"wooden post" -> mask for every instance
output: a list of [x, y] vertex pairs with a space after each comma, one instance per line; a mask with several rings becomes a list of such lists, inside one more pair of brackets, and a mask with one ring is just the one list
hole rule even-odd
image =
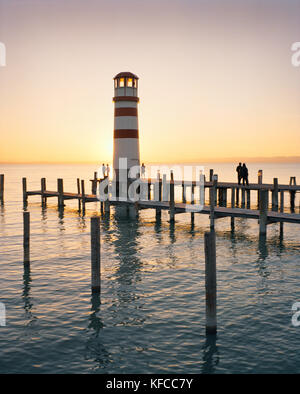
[[92, 183], [92, 194], [94, 195], [96, 194], [97, 186], [97, 172], [94, 172], [94, 177]]
[[[290, 193], [290, 206], [291, 212], [294, 212], [295, 208], [295, 196], [296, 192], [291, 190]], [[290, 177], [290, 183], [289, 183], [292, 187], [292, 185], [296, 185], [296, 177]]]
[[239, 206], [239, 199], [240, 189], [238, 186], [236, 189], [236, 206]]
[[1, 174], [0, 177], [0, 200], [2, 206], [4, 203], [4, 174]]
[[47, 198], [45, 197], [46, 185], [46, 178], [41, 178], [41, 201], [43, 208], [46, 204]]
[[175, 220], [175, 208], [174, 191], [174, 182], [173, 171], [171, 171], [170, 188], [170, 195], [169, 208], [170, 222], [174, 222]]
[[[162, 199], [162, 185], [160, 173], [159, 171], [157, 174], [157, 179], [155, 187], [155, 200], [157, 201], [161, 201]], [[160, 208], [156, 208], [156, 219], [160, 219], [161, 217], [161, 210]]]
[[162, 201], [168, 201], [169, 199], [169, 191], [168, 187], [166, 174], [163, 174], [162, 191], [163, 196]]
[[210, 189], [210, 228], [212, 232], [214, 229], [215, 205], [215, 199], [217, 187], [217, 175], [214, 175], [213, 178], [213, 184], [211, 188]]
[[148, 180], [148, 201], [152, 200], [151, 199], [151, 181]]
[[219, 206], [222, 206], [223, 204], [223, 192], [222, 188], [218, 188], [217, 190], [218, 198]]
[[273, 181], [272, 199], [272, 210], [274, 211], [278, 211], [278, 178], [274, 178]]
[[26, 178], [22, 178], [22, 183], [23, 199], [23, 204], [25, 208], [27, 205], [28, 200], [27, 193], [27, 180]]
[[23, 212], [23, 241], [24, 259], [24, 264], [27, 265], [30, 263], [30, 213], [26, 211], [27, 212]]
[[241, 207], [244, 208], [245, 208], [245, 187], [243, 186], [241, 190], [241, 196], [242, 198], [241, 203]]
[[85, 214], [85, 187], [84, 180], [81, 180], [81, 194], [82, 210], [83, 214]]
[[205, 232], [204, 241], [205, 239], [205, 278], [206, 300], [206, 334], [216, 334], [217, 330], [216, 304], [217, 299], [216, 288], [216, 250], [215, 231]]
[[[235, 206], [235, 187], [232, 187], [231, 190], [231, 207], [234, 208]], [[231, 229], [233, 232], [235, 224], [235, 219], [233, 215], [231, 218]]]
[[204, 206], [205, 204], [205, 175], [200, 172], [199, 183], [199, 199], [200, 205]]
[[227, 206], [227, 188], [223, 188], [222, 197], [222, 202], [225, 207]]
[[185, 203], [186, 203], [186, 196], [185, 194], [186, 190], [184, 182], [184, 179], [182, 182], [182, 202]]
[[97, 215], [91, 218], [91, 287], [92, 293], [100, 293], [101, 286], [100, 269], [100, 219]]
[[80, 188], [80, 180], [81, 179], [77, 178], [77, 186], [78, 202], [78, 212], [81, 212], [81, 201], [80, 197], [81, 193]]
[[[281, 190], [280, 195], [280, 212], [283, 213], [284, 211], [284, 190]], [[280, 238], [284, 237], [283, 236], [283, 222], [280, 222]]]
[[251, 199], [250, 201], [251, 195], [251, 191], [250, 189], [246, 189], [246, 197], [247, 209], [250, 209], [251, 205]]
[[[258, 185], [261, 185], [262, 184], [263, 176], [263, 170], [259, 170], [258, 173]], [[257, 195], [257, 204], [259, 208], [260, 198], [260, 190], [259, 188]]]
[[267, 219], [268, 199], [268, 190], [262, 189], [261, 188], [260, 195], [260, 204], [259, 223], [259, 234], [262, 235], [266, 235], [267, 229]]
[[210, 169], [209, 177], [209, 181], [212, 182], [213, 180], [213, 176], [214, 170], [212, 169]]
[[[191, 191], [191, 204], [195, 204], [195, 197], [194, 192], [195, 186], [192, 182]], [[191, 220], [193, 224], [194, 221], [194, 212], [191, 212]], [[200, 203], [201, 205], [201, 200]]]
[[58, 207], [61, 208], [64, 206], [64, 202], [63, 193], [64, 192], [63, 187], [63, 179], [57, 179], [57, 183], [58, 199]]

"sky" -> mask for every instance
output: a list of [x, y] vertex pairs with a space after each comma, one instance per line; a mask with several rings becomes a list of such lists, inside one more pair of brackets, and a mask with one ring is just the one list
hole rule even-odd
[[291, 65], [291, 44], [300, 40], [300, 0], [70, 0], [0, 0], [0, 41], [6, 45], [6, 67], [0, 67], [0, 162], [111, 162], [113, 149], [113, 76], [122, 71], [131, 71], [139, 76], [139, 126], [141, 162], [200, 162], [230, 160], [237, 158], [284, 158], [292, 160], [300, 155], [300, 69]]

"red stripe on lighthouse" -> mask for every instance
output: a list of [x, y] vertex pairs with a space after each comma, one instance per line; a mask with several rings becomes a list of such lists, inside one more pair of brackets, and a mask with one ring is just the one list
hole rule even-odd
[[115, 116], [137, 116], [137, 108], [125, 107], [127, 108], [115, 108]]
[[114, 130], [114, 138], [137, 138], [139, 137], [138, 132], [138, 130], [128, 129], [121, 129], [117, 130]]

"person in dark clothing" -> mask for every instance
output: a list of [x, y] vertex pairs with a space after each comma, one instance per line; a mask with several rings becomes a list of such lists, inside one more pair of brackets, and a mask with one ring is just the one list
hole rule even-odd
[[238, 184], [240, 185], [242, 177], [241, 174], [242, 166], [240, 162], [236, 169], [238, 178]]
[[241, 170], [241, 173], [243, 184], [244, 187], [245, 183], [247, 184], [245, 185], [249, 185], [248, 178], [248, 170], [245, 163], [244, 162]]

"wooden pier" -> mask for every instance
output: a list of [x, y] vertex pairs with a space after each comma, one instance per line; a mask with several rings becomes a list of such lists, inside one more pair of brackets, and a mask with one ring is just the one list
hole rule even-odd
[[[195, 202], [195, 189], [199, 187], [200, 183], [195, 181], [174, 180], [172, 171], [168, 182], [166, 176], [154, 178], [140, 179], [141, 191], [138, 200], [134, 202], [130, 199], [120, 200], [110, 194], [106, 201], [101, 201], [101, 209], [108, 213], [111, 206], [126, 206], [135, 216], [141, 209], [154, 209], [156, 213], [156, 219], [160, 217], [162, 211], [165, 210], [169, 212], [171, 222], [175, 220], [175, 214], [190, 212], [192, 221], [195, 213], [210, 215], [211, 228], [214, 228], [214, 220], [219, 218], [230, 217], [232, 229], [234, 225], [234, 218], [243, 218], [259, 220], [260, 226], [260, 233], [265, 235], [267, 224], [281, 222], [281, 230], [284, 223], [300, 223], [300, 214], [295, 214], [295, 194], [300, 191], [300, 185], [296, 185], [296, 179], [292, 177], [289, 185], [279, 184], [275, 177], [273, 184], [262, 183], [262, 171], [259, 171], [258, 182], [247, 185], [227, 182], [219, 182], [211, 170], [209, 181], [202, 180], [203, 185], [202, 196], [202, 210]], [[77, 193], [65, 192], [62, 178], [57, 180], [57, 190], [53, 191], [47, 190], [45, 177], [41, 179], [41, 190], [27, 190], [27, 179], [23, 178], [22, 182], [23, 188], [23, 202], [25, 207], [30, 196], [41, 196], [42, 205], [46, 204], [48, 198], [57, 198], [58, 209], [63, 209], [66, 200], [78, 199], [78, 210], [85, 213], [85, 205], [90, 202], [99, 202], [96, 192], [98, 184], [108, 179], [97, 179], [96, 172], [92, 180], [91, 194], [86, 194], [84, 180], [77, 179]], [[290, 213], [284, 212], [284, 193], [290, 194]], [[258, 191], [258, 197], [255, 205], [256, 209], [251, 209], [251, 191]], [[175, 187], [182, 187], [182, 202], [175, 201]], [[209, 189], [209, 204], [204, 204], [205, 189]], [[191, 194], [190, 204], [186, 202], [188, 188], [190, 188]], [[228, 196], [229, 189], [231, 193], [230, 204]], [[106, 183], [111, 185], [111, 181]]]

